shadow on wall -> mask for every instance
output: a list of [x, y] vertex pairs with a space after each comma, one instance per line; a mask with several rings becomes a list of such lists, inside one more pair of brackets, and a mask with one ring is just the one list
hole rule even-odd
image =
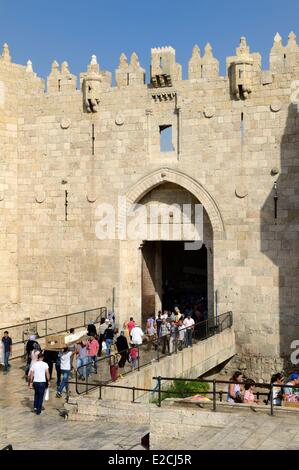
[[[279, 174], [276, 178], [277, 184], [277, 193], [274, 186], [272, 191], [267, 198], [262, 208], [260, 216], [261, 224], [261, 250], [275, 265], [278, 269], [279, 295], [279, 319], [278, 326], [279, 341], [277, 345], [277, 353], [283, 360], [283, 368], [288, 371], [299, 367], [291, 363], [291, 355], [294, 350], [290, 347], [294, 340], [299, 340], [299, 216], [299, 113], [297, 104], [290, 104], [280, 148], [281, 161]], [[275, 335], [276, 318], [273, 318], [268, 332]], [[275, 198], [277, 194], [277, 215], [275, 219]], [[273, 294], [269, 291], [268, 299], [271, 305]], [[275, 316], [274, 309], [270, 309]], [[275, 299], [272, 304], [275, 305]]]

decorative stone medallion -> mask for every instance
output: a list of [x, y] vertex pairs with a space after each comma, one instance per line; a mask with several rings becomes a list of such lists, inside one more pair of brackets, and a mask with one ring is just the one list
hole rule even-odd
[[203, 113], [204, 111], [204, 116], [207, 118], [212, 118], [215, 114], [215, 108], [212, 106], [207, 106], [209, 107], [205, 107]]
[[271, 111], [275, 112], [279, 112], [281, 110], [282, 106], [282, 105], [281, 101], [277, 100], [275, 100], [271, 103], [270, 107]]
[[69, 128], [71, 124], [71, 120], [68, 118], [62, 118], [60, 122], [60, 125], [62, 129], [67, 129]]
[[43, 203], [45, 201], [46, 197], [46, 195], [44, 191], [38, 191], [35, 195], [35, 199], [37, 203]]
[[239, 198], [244, 198], [248, 195], [248, 191], [246, 187], [244, 186], [240, 186], [236, 187], [235, 191], [235, 195]]
[[271, 175], [273, 176], [277, 176], [275, 175], [279, 174], [279, 169], [276, 167], [275, 167], [271, 169]]
[[88, 193], [86, 196], [88, 202], [93, 203], [97, 200], [97, 195], [94, 193]]
[[122, 113], [118, 113], [116, 116], [115, 121], [116, 125], [120, 126], [124, 124], [124, 117]]

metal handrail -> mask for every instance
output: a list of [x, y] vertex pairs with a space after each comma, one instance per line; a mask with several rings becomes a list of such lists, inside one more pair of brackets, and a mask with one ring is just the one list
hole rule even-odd
[[[220, 380], [192, 379], [167, 377], [163, 377], [159, 376], [160, 377], [152, 377], [157, 380], [160, 387], [162, 381], [170, 381], [174, 382], [177, 381], [205, 383], [213, 383], [213, 410], [216, 411], [216, 406], [215, 397], [217, 392], [216, 391], [215, 385], [220, 384], [227, 384], [225, 385], [233, 384], [244, 385], [248, 382], [244, 381], [245, 382], [228, 381]], [[283, 389], [286, 385], [289, 388], [295, 389], [298, 388], [298, 385], [279, 384], [264, 383], [258, 382], [254, 384], [255, 387], [271, 389], [269, 393], [259, 393], [259, 395], [265, 395], [270, 396], [270, 402], [271, 416], [275, 415], [274, 414], [273, 393], [273, 388], [278, 386]], [[159, 405], [161, 407], [161, 401]], [[203, 392], [206, 393], [211, 393], [209, 392]]]
[[[107, 307], [97, 307], [99, 308], [90, 309], [71, 313], [59, 316], [52, 317], [19, 324], [12, 325], [4, 328], [0, 328], [0, 332], [13, 330], [14, 328], [23, 329], [22, 334], [23, 337], [22, 340], [14, 340], [12, 335], [13, 347], [22, 344], [25, 346], [26, 341], [24, 336], [28, 331], [30, 329], [30, 325], [34, 325], [34, 329], [37, 331], [33, 334], [37, 334], [37, 339], [41, 339], [44, 338], [50, 334], [53, 335], [63, 333], [68, 330], [68, 320], [75, 316], [79, 316], [83, 314], [82, 320], [79, 325], [76, 325], [76, 328], [87, 326], [87, 314], [90, 314], [92, 312], [99, 312], [95, 320], [95, 323], [98, 323], [100, 318], [106, 317], [107, 313]], [[59, 319], [64, 325], [63, 329], [56, 329], [54, 332], [52, 329], [50, 333], [48, 330], [48, 324], [52, 321]], [[42, 327], [44, 331], [44, 334], [38, 334], [38, 327]], [[11, 357], [14, 359], [19, 358], [24, 356], [25, 352], [22, 354]]]
[[8, 445], [1, 449], [1, 451], [12, 450], [13, 450], [13, 448], [11, 444], [8, 444]]
[[[182, 395], [187, 392], [183, 390], [177, 391], [162, 390], [162, 381], [172, 381], [195, 382], [200, 383], [213, 384], [213, 391], [207, 391], [201, 392], [205, 395], [212, 394], [213, 396], [212, 403], [213, 411], [217, 412], [217, 393], [220, 398], [220, 402], [222, 402], [222, 395], [226, 392], [222, 391], [216, 390], [216, 385], [221, 384], [235, 384], [244, 385], [248, 382], [242, 382], [218, 380], [214, 379], [210, 380], [199, 378], [193, 379], [170, 377], [154, 377], [152, 378], [158, 382], [158, 387], [151, 389], [139, 387], [131, 386], [118, 385], [106, 383], [90, 383], [94, 389], [99, 388], [99, 399], [102, 399], [102, 388], [114, 388], [128, 390], [132, 390], [132, 403], [135, 403], [136, 399], [135, 392], [139, 391], [158, 394], [158, 402], [157, 406], [161, 408], [162, 397], [162, 393], [168, 392], [166, 393], [177, 395]], [[273, 394], [271, 389], [278, 384], [260, 383], [255, 383], [255, 387], [270, 388], [270, 412], [271, 416], [274, 416]], [[78, 389], [78, 385], [83, 384], [85, 382], [79, 383], [76, 375], [76, 381], [74, 382], [70, 381], [67, 383], [76, 385], [76, 393], [80, 395]], [[297, 385], [293, 386], [286, 384], [280, 384], [281, 388], [287, 386], [294, 389], [299, 387]], [[256, 392], [260, 395], [268, 396], [268, 393]]]
[[[180, 331], [185, 331], [190, 330], [196, 332], [201, 326], [205, 326], [205, 335], [199, 339], [202, 341], [231, 327], [233, 323], [233, 315], [231, 311], [219, 315], [221, 316], [211, 318], [200, 322], [198, 322], [191, 326], [182, 328]], [[116, 364], [115, 354], [129, 353], [133, 346], [132, 346], [127, 349], [113, 353], [108, 356], [102, 357], [94, 361], [98, 369], [103, 361], [109, 361], [110, 365], [113, 360], [112, 366]], [[157, 361], [159, 362], [161, 357], [160, 356], [159, 347], [165, 337], [169, 339], [173, 336], [170, 333], [166, 335], [158, 337], [149, 341], [145, 346], [153, 345], [157, 345]], [[134, 345], [134, 347], [138, 349], [138, 353], [137, 370], [139, 371], [141, 367], [144, 367], [151, 364], [152, 360], [140, 365], [140, 352], [142, 345]], [[85, 376], [84, 371], [88, 368], [88, 364], [77, 367], [76, 376], [76, 382], [79, 376]], [[92, 385], [88, 380], [88, 375], [87, 373], [85, 385], [85, 391], [81, 393], [86, 393], [94, 388], [87, 388]], [[176, 336], [175, 348], [174, 353], [178, 353], [178, 330]], [[229, 319], [228, 326], [223, 329], [223, 325]], [[133, 372], [133, 370], [125, 372], [121, 374], [126, 375]], [[213, 322], [212, 326], [209, 322]], [[110, 382], [110, 380], [105, 382], [106, 383]], [[212, 331], [211, 334], [208, 330]]]

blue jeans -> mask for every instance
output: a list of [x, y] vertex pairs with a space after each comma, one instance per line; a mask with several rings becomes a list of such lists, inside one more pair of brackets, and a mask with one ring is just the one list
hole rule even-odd
[[68, 389], [68, 382], [69, 376], [71, 371], [69, 370], [61, 370], [62, 376], [62, 380], [60, 386], [58, 388], [58, 392], [61, 394], [65, 386], [65, 388], [67, 393]]
[[88, 357], [80, 358], [79, 356], [77, 359], [77, 370], [80, 377], [85, 377], [86, 379], [87, 372], [86, 368], [87, 369], [86, 365], [88, 364]]
[[106, 339], [106, 343], [107, 347], [106, 354], [107, 357], [110, 356], [111, 352], [111, 348], [110, 350], [111, 345], [113, 342], [113, 340], [111, 339]]
[[10, 352], [9, 351], [5, 351], [4, 354], [4, 370], [6, 371], [10, 365], [9, 366], [9, 362]]
[[45, 391], [46, 387], [46, 382], [33, 382], [33, 386], [35, 391], [34, 400], [34, 407], [36, 410], [36, 414], [40, 414], [42, 410], [42, 405]]
[[88, 356], [88, 363], [87, 370], [87, 374], [90, 375], [92, 370], [92, 364], [94, 364], [95, 372], [97, 375], [97, 356]]
[[186, 332], [186, 345], [188, 346], [192, 346], [192, 334], [193, 332], [191, 328], [189, 329], [187, 329]]

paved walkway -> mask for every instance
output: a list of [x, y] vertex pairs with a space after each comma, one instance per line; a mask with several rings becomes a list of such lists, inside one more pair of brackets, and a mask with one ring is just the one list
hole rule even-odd
[[[45, 409], [39, 417], [32, 412], [33, 404], [33, 391], [29, 389], [24, 379], [23, 363], [19, 360], [11, 361], [12, 365], [9, 372], [5, 373], [0, 369], [0, 448], [10, 444], [17, 450], [36, 450], [45, 449], [52, 450], [87, 449], [102, 450], [107, 449], [116, 450], [143, 449], [140, 444], [141, 439], [148, 431], [148, 427], [143, 425], [134, 425], [93, 422], [69, 422], [59, 415], [63, 408], [64, 398], [59, 399], [55, 397], [56, 388], [54, 379], [50, 392], [50, 400], [44, 403]], [[55, 380], [55, 371], [53, 375]]]

